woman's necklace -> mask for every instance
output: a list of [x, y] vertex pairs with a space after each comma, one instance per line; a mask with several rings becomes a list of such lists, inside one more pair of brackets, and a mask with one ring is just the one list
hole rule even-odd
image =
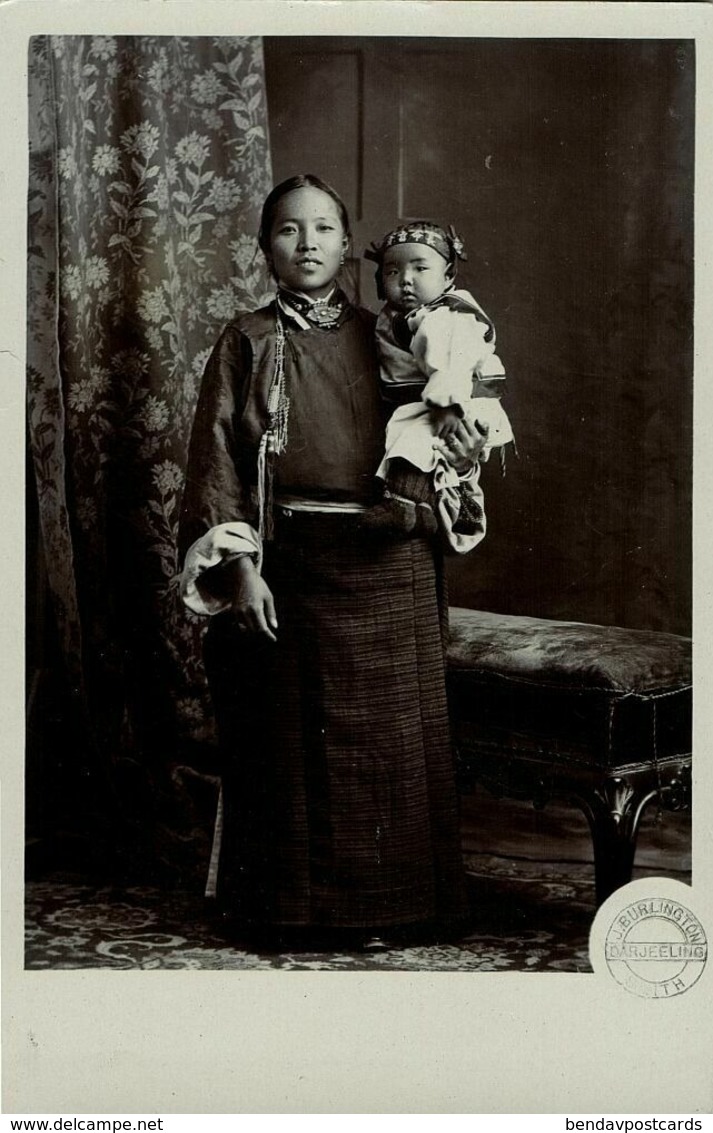
[[312, 300], [282, 287], [279, 293], [283, 304], [297, 312], [310, 323], [321, 328], [331, 328], [337, 324], [344, 309], [344, 300], [340, 292], [336, 290], [328, 297]]
[[306, 313], [306, 318], [311, 322], [320, 327], [330, 327], [335, 326], [343, 310], [342, 304], [329, 303], [325, 300], [317, 300]]

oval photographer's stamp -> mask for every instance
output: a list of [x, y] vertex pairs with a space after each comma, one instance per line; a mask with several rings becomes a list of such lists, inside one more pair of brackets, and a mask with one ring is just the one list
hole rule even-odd
[[630, 992], [643, 998], [664, 999], [682, 994], [695, 984], [705, 968], [708, 951], [707, 936], [701, 921], [689, 907], [689, 894], [683, 900], [666, 891], [668, 887], [659, 888], [653, 878], [647, 887], [642, 889], [641, 881], [618, 891], [600, 910], [597, 917], [601, 931], [590, 942], [593, 966], [603, 951], [606, 969], [615, 980]]

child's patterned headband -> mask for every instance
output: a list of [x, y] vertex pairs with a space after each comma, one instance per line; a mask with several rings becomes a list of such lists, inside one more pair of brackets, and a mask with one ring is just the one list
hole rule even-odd
[[457, 234], [451, 224], [447, 230], [429, 222], [410, 222], [396, 228], [387, 234], [380, 243], [375, 242], [365, 251], [364, 256], [380, 265], [387, 250], [393, 246], [408, 243], [417, 243], [432, 247], [450, 263], [454, 264], [457, 259], [463, 260], [467, 259], [462, 239]]

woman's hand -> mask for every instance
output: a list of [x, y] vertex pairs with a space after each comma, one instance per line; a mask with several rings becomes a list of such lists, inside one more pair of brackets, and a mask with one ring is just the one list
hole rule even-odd
[[459, 475], [466, 473], [470, 468], [476, 464], [488, 440], [489, 429], [487, 425], [482, 425], [476, 421], [472, 423], [465, 418], [460, 420], [454, 432], [445, 438], [434, 441], [434, 448], [438, 450], [452, 466]]
[[273, 596], [268, 586], [258, 571], [252, 558], [247, 555], [231, 562], [230, 567], [234, 582], [233, 595], [230, 608], [240, 630], [265, 636], [273, 641], [277, 640], [274, 631], [278, 627]]
[[435, 436], [442, 440], [452, 437], [457, 431], [459, 423], [463, 418], [463, 412], [460, 406], [450, 406], [446, 407], [436, 406], [430, 406], [430, 414], [433, 431]]

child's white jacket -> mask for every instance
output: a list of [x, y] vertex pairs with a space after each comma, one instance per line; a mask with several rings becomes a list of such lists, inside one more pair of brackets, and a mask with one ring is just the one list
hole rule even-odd
[[[384, 478], [389, 459], [401, 457], [425, 471], [434, 471], [440, 458], [433, 448], [433, 432], [428, 408], [459, 406], [471, 421], [476, 420], [490, 429], [484, 456], [486, 460], [492, 447], [503, 445], [513, 440], [510, 424], [500, 403], [498, 385], [505, 382], [504, 368], [495, 351], [495, 329], [490, 319], [467, 290], [452, 288], [432, 303], [418, 308], [404, 317], [403, 321], [411, 338], [407, 348], [397, 341], [394, 326], [394, 312], [387, 304], [379, 314], [376, 326], [376, 338], [380, 361], [381, 378], [387, 396], [398, 389], [400, 399], [412, 391], [414, 400], [395, 409], [388, 427], [385, 457], [376, 474]], [[478, 386], [483, 382], [483, 395], [479, 395]]]

